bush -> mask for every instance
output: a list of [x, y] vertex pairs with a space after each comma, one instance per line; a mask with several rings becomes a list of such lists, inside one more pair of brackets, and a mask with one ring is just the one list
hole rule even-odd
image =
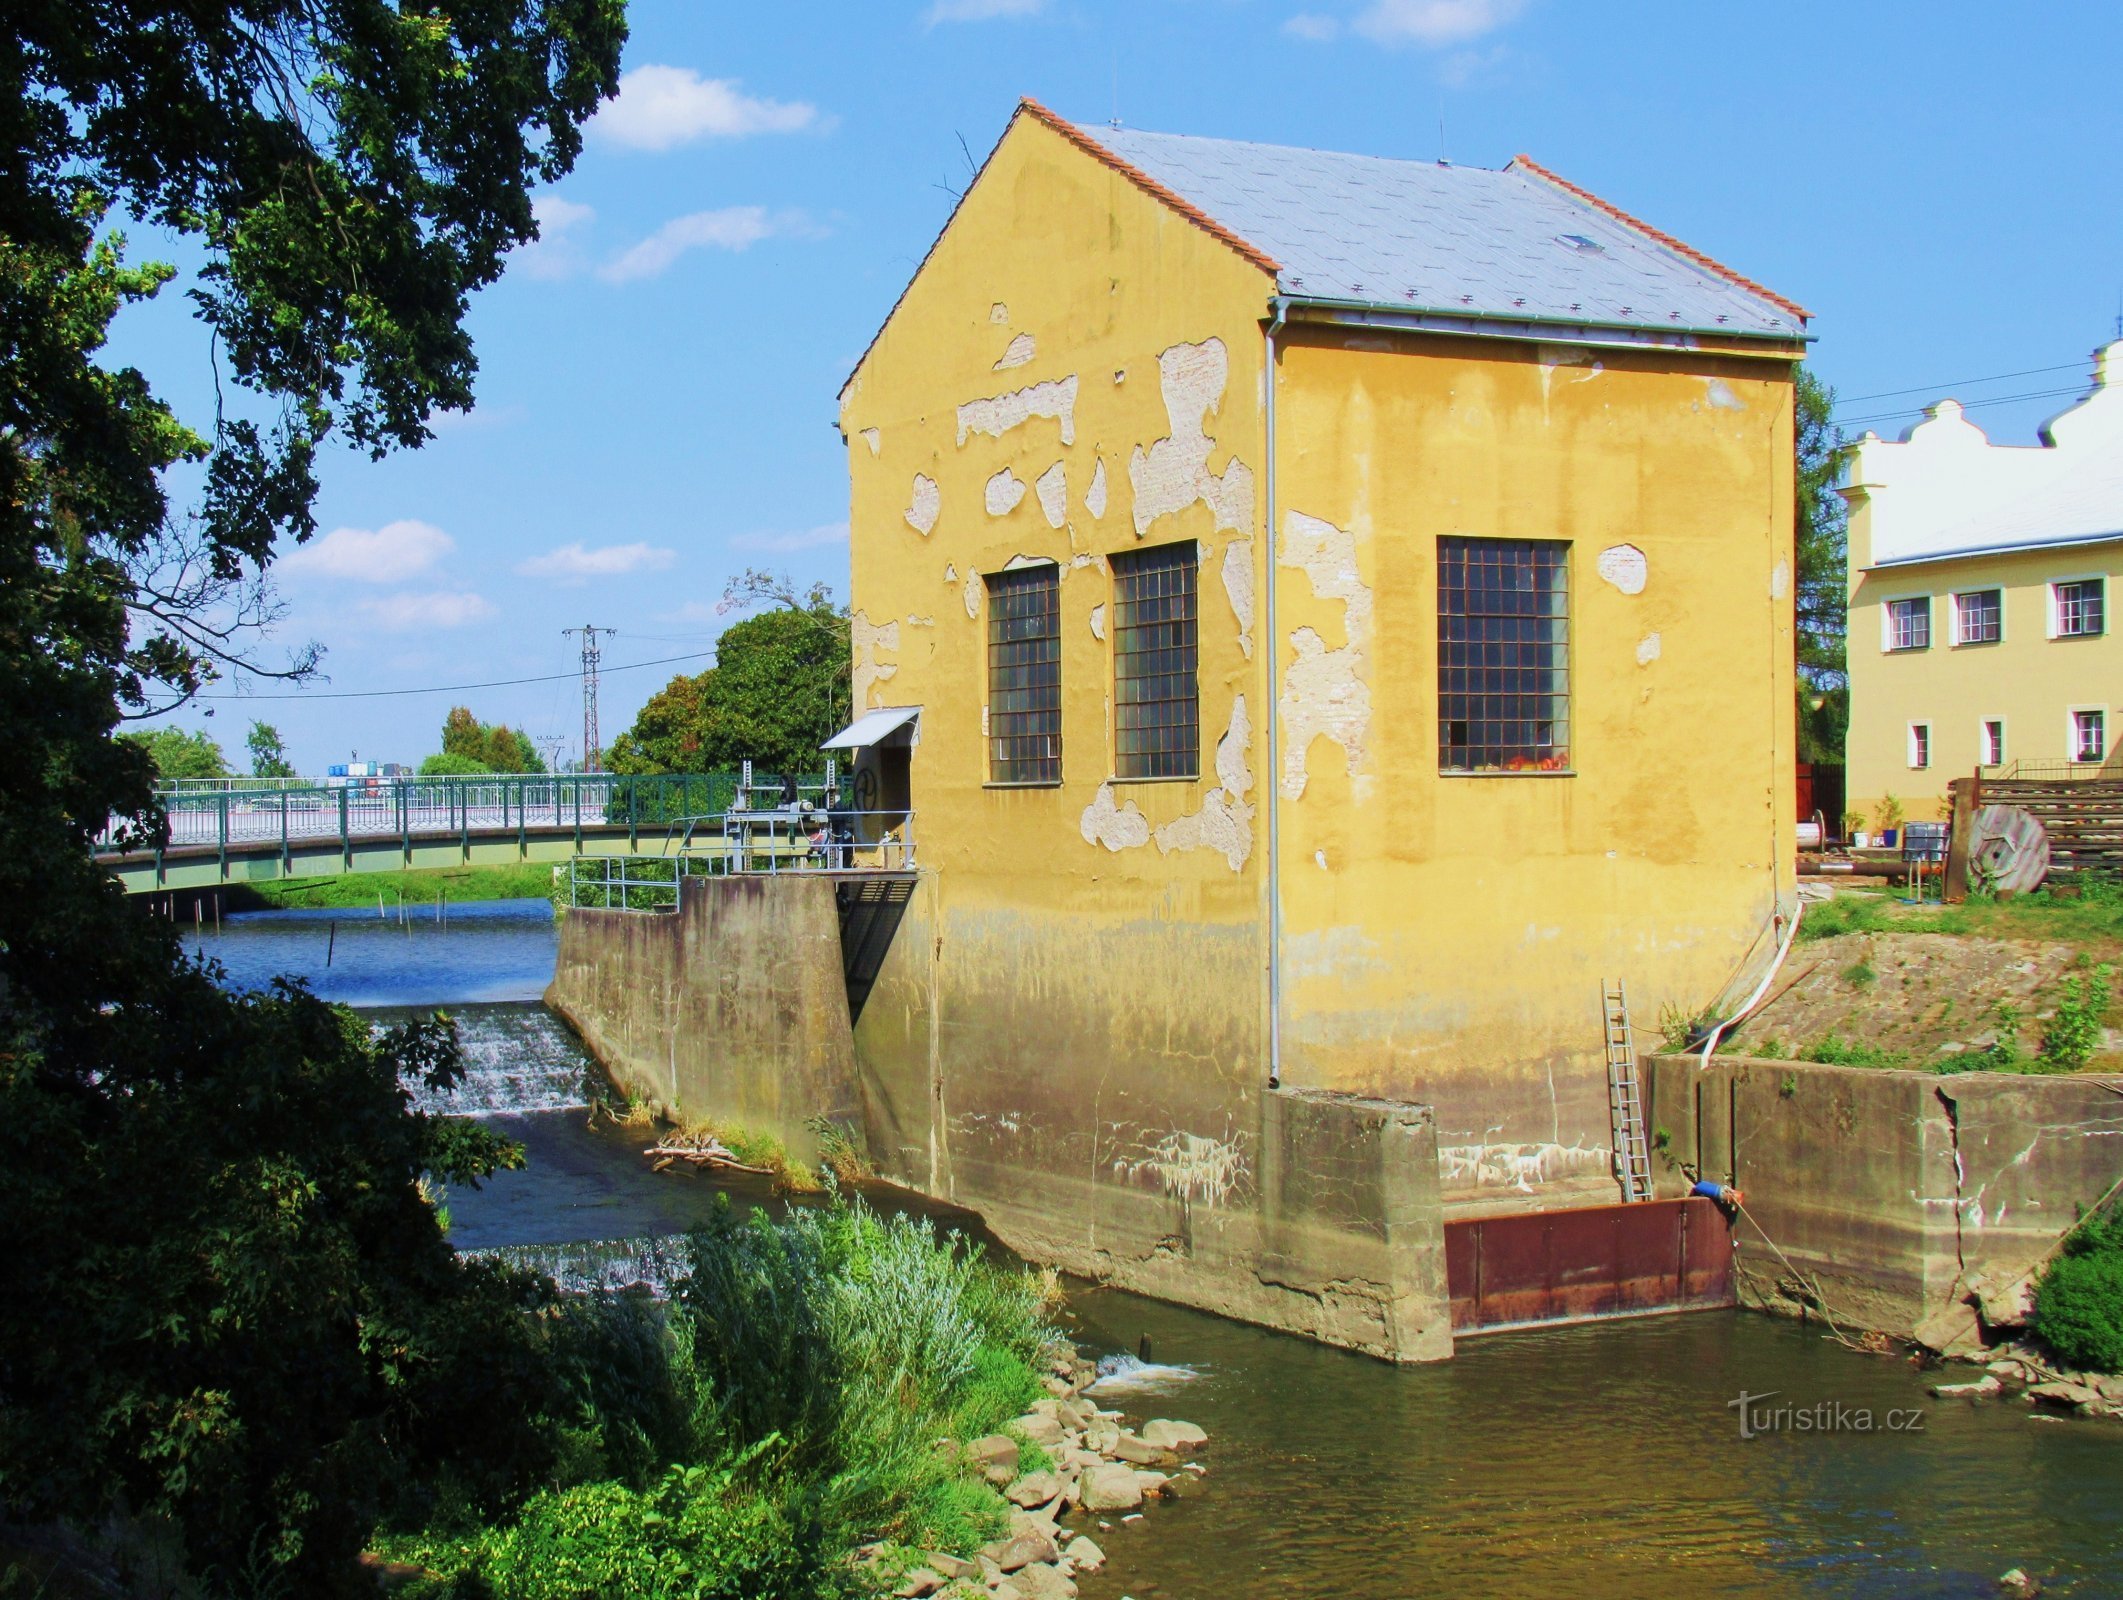
[[2123, 1374], [2123, 1216], [2088, 1219], [2067, 1240], [2061, 1254], [2044, 1275], [2037, 1288], [2034, 1325], [2043, 1340], [2069, 1364], [2083, 1370]]
[[2062, 994], [2046, 1029], [2040, 1051], [2043, 1064], [2052, 1071], [2075, 1071], [2085, 1066], [2102, 1042], [2102, 1022], [2110, 1001], [2109, 981], [2113, 968], [2105, 963], [2088, 972], [2063, 979]]
[[1860, 1042], [1847, 1042], [1832, 1032], [1801, 1053], [1800, 1059], [1826, 1064], [1876, 1068], [1899, 1068], [1906, 1063], [1906, 1053], [1889, 1050], [1877, 1045]]

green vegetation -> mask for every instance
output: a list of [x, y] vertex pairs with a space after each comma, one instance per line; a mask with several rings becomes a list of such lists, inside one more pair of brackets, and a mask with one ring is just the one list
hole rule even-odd
[[491, 774], [542, 774], [546, 767], [528, 736], [503, 724], [490, 724], [479, 721], [467, 706], [455, 706], [448, 712], [442, 729], [440, 754], [427, 757], [419, 767], [420, 776], [473, 776]]
[[1868, 957], [1861, 956], [1858, 960], [1845, 969], [1841, 974], [1843, 981], [1856, 988], [1868, 989], [1874, 986], [1877, 980], [1877, 974]]
[[144, 751], [153, 765], [155, 776], [162, 781], [220, 779], [230, 776], [226, 756], [218, 743], [208, 734], [167, 727], [118, 735], [119, 741]]
[[[448, 1086], [462, 1070], [447, 1026], [418, 1022], [372, 1038], [367, 1024], [294, 986], [235, 996], [186, 961], [171, 923], [138, 915], [91, 856], [92, 836], [112, 821], [136, 840], [161, 831], [152, 780], [182, 771], [166, 731], [119, 740], [121, 721], [170, 710], [259, 650], [275, 552], [314, 534], [319, 457], [419, 447], [436, 412], [468, 409], [476, 363], [463, 323], [472, 297], [537, 230], [530, 199], [572, 168], [583, 123], [617, 86], [625, 21], [619, 0], [500, 0], [450, 9], [368, 0], [214, 0], [146, 9], [27, 0], [9, 7], [5, 113], [12, 135], [0, 184], [0, 769], [0, 1211], [10, 1229], [0, 1315], [0, 1517], [11, 1543], [57, 1556], [0, 1584], [62, 1595], [88, 1583], [42, 1567], [118, 1574], [102, 1591], [334, 1596], [376, 1592], [354, 1561], [383, 1513], [430, 1502], [498, 1523], [554, 1478], [570, 1410], [547, 1339], [551, 1284], [452, 1252], [419, 1180], [471, 1185], [521, 1157], [488, 1128], [413, 1111], [402, 1082]], [[111, 218], [133, 218], [187, 257], [186, 303], [205, 326], [155, 348], [199, 352], [177, 390], [212, 397], [191, 427], [111, 345], [112, 323], [174, 280], [174, 266], [131, 264]], [[284, 670], [304, 676], [315, 654], [296, 650]]]
[[1036, 1366], [1051, 1339], [1042, 1279], [991, 1265], [954, 1236], [841, 1199], [775, 1222], [756, 1212], [741, 1220], [727, 1203], [686, 1241], [689, 1269], [666, 1310], [634, 1295], [596, 1296], [560, 1310], [551, 1337], [577, 1408], [554, 1480], [507, 1519], [483, 1524], [438, 1501], [422, 1527], [400, 1529], [382, 1548], [439, 1574], [425, 1592], [510, 1600], [571, 1600], [591, 1596], [726, 1596], [757, 1600], [847, 1592], [846, 1553], [864, 1541], [968, 1553], [1005, 1527], [1005, 1502], [938, 1438], [967, 1439], [999, 1429], [1042, 1396]]
[[288, 758], [283, 738], [273, 725], [254, 720], [246, 736], [246, 746], [251, 758], [251, 776], [259, 778], [288, 779], [298, 775]]
[[1837, 490], [1841, 472], [1841, 434], [1832, 421], [1835, 393], [1802, 364], [1795, 372], [1795, 606], [1799, 761], [1841, 762], [1849, 714], [1846, 651], [1847, 558], [1847, 507]]
[[1961, 906], [1909, 905], [1892, 893], [1839, 892], [1834, 900], [1807, 907], [1798, 937], [1802, 945], [1848, 933], [1874, 932], [1937, 933], [1951, 936], [2046, 940], [2074, 944], [2097, 961], [2123, 956], [2123, 886], [2101, 882], [2059, 885], [2029, 894], [2002, 898], [1974, 895]]
[[607, 763], [612, 771], [630, 775], [714, 772], [752, 759], [763, 772], [809, 772], [820, 766], [820, 744], [847, 723], [850, 703], [850, 621], [823, 585], [798, 593], [788, 581], [752, 571], [734, 582], [727, 597], [733, 604], [769, 603], [773, 608], [730, 625], [717, 640], [716, 664], [697, 676], [679, 676], [646, 703], [632, 728], [611, 746]]
[[1900, 1068], [1907, 1064], [1907, 1053], [1888, 1050], [1872, 1044], [1845, 1041], [1832, 1032], [1799, 1053], [1798, 1059], [1834, 1065], [1878, 1068]]
[[1676, 1054], [1686, 1052], [1693, 1043], [1700, 1040], [1719, 1020], [1710, 1009], [1690, 1010], [1669, 1002], [1661, 1006], [1659, 1025], [1662, 1041], [1667, 1053]]
[[2103, 963], [2089, 971], [2067, 976], [2060, 985], [2061, 993], [2045, 1032], [2040, 1050], [2041, 1058], [2050, 1071], [2076, 1071], [2088, 1064], [2102, 1040], [2102, 1020], [2109, 1006], [2111, 967]]
[[375, 912], [379, 896], [394, 916], [401, 901], [411, 912], [431, 911], [439, 896], [449, 904], [510, 899], [547, 899], [554, 890], [554, 867], [547, 863], [520, 862], [501, 865], [372, 872], [234, 885], [227, 891], [230, 910], [266, 908], [345, 908]]
[[2068, 1363], [2079, 1369], [2123, 1374], [2123, 1218], [2112, 1212], [2087, 1219], [2066, 1239], [2062, 1252], [2038, 1283], [2033, 1326], [2045, 1342]]

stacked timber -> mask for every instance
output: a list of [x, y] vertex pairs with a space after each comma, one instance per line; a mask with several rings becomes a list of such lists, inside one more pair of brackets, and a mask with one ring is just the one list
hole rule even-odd
[[1981, 784], [1981, 803], [2023, 808], [2042, 824], [2048, 838], [2052, 873], [2114, 880], [2123, 879], [2123, 779], [2054, 780], [1985, 778]]

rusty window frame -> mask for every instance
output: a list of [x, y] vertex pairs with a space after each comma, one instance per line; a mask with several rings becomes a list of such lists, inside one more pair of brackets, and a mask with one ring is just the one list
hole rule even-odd
[[1062, 746], [1060, 672], [1059, 567], [1043, 563], [985, 575], [988, 603], [988, 691], [989, 783], [997, 785], [1048, 786], [1060, 784]]
[[1570, 771], [1570, 591], [1567, 541], [1441, 537], [1437, 546], [1438, 672], [1438, 760], [1441, 773], [1566, 773]]
[[1126, 780], [1189, 779], [1200, 775], [1199, 650], [1199, 552], [1192, 540], [1113, 555], [1114, 777]]

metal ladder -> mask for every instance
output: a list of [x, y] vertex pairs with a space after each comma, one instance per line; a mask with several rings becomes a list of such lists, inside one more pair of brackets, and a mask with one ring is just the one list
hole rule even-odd
[[1652, 1197], [1652, 1178], [1643, 1122], [1636, 1059], [1624, 985], [1619, 979], [1602, 983], [1602, 1003], [1614, 1162], [1625, 1202], [1646, 1201]]

